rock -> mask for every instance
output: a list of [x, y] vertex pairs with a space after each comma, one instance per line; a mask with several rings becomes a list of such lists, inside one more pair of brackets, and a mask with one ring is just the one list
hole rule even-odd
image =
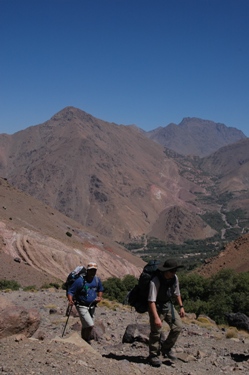
[[143, 343], [148, 343], [149, 337], [150, 329], [149, 325], [143, 324], [129, 324], [126, 328], [125, 332], [123, 336], [122, 342], [125, 343], [133, 343], [134, 341], [145, 342]]
[[34, 309], [26, 310], [24, 307], [18, 306], [11, 302], [6, 298], [0, 295], [0, 328], [1, 326], [0, 335], [0, 339], [9, 336], [22, 333], [27, 337], [31, 337], [35, 332], [38, 328], [40, 323], [40, 315], [38, 311]]
[[57, 342], [62, 342], [72, 344], [72, 353], [75, 349], [74, 348], [74, 345], [84, 349], [84, 351], [87, 351], [95, 354], [95, 356], [101, 357], [101, 355], [87, 343], [80, 337], [78, 333], [75, 332], [66, 338], [62, 338], [57, 336], [51, 340]]
[[50, 314], [56, 314], [57, 312], [58, 311], [54, 308], [51, 308], [49, 311]]
[[232, 357], [234, 361], [239, 362], [248, 361], [249, 359], [249, 354], [247, 355], [243, 353], [231, 353], [231, 357]]
[[249, 332], [249, 318], [244, 314], [239, 312], [237, 313], [230, 313], [225, 314], [226, 317], [229, 325], [245, 331]]
[[177, 353], [177, 358], [182, 361], [186, 363], [193, 361], [197, 360], [196, 359], [193, 355], [186, 353]]

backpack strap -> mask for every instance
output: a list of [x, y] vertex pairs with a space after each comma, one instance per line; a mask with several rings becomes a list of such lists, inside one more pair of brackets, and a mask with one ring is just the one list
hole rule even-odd
[[[79, 278], [80, 276], [83, 280], [83, 283], [81, 291], [82, 289], [83, 289], [87, 281], [86, 280], [84, 276], [86, 275], [80, 275]], [[94, 276], [95, 279], [97, 283], [97, 289], [99, 285], [99, 277], [98, 276]]]
[[172, 305], [173, 289], [176, 284], [176, 277], [175, 275], [173, 279], [165, 279], [162, 273], [160, 272], [157, 276], [160, 284], [157, 297], [157, 304], [159, 305], [163, 305], [164, 303], [171, 302]]

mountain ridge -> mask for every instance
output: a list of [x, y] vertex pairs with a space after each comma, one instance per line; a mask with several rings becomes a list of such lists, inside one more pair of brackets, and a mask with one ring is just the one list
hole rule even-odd
[[[0, 174], [14, 186], [21, 190], [28, 200], [32, 197], [40, 201], [34, 205], [33, 211], [43, 217], [44, 206], [49, 215], [43, 224], [29, 221], [34, 213], [27, 202], [20, 211], [26, 215], [22, 220], [20, 212], [16, 218], [21, 192], [16, 192], [17, 198], [9, 199], [7, 204], [3, 203], [2, 214], [1, 231], [2, 241], [0, 253], [13, 257], [21, 257], [22, 261], [21, 266], [27, 267], [26, 263], [44, 275], [43, 279], [51, 276], [51, 265], [40, 258], [47, 257], [57, 264], [56, 277], [60, 276], [62, 266], [64, 276], [81, 261], [87, 262], [92, 257], [101, 259], [100, 274], [104, 277], [122, 275], [129, 273], [137, 275], [144, 263], [140, 258], [134, 257], [116, 243], [138, 241], [147, 236], [154, 236], [168, 243], [181, 243], [189, 239], [206, 239], [218, 234], [223, 237], [230, 225], [232, 230], [237, 230], [237, 237], [248, 230], [247, 218], [235, 217], [235, 224], [231, 225], [227, 222], [226, 212], [233, 209], [235, 215], [238, 208], [249, 213], [249, 202], [247, 174], [248, 168], [248, 137], [221, 148], [207, 157], [193, 156], [185, 156], [173, 150], [165, 148], [147, 137], [144, 132], [132, 125], [128, 126], [105, 122], [94, 117], [74, 107], [67, 107], [42, 124], [33, 126], [12, 135], [0, 134]], [[215, 213], [224, 218], [222, 228], [211, 226], [203, 217]], [[51, 226], [61, 228], [57, 235], [48, 233], [45, 229], [53, 216], [60, 217], [67, 215]], [[22, 229], [14, 226], [22, 221]], [[72, 262], [68, 262], [69, 256], [74, 253]], [[50, 247], [54, 251], [42, 253]], [[6, 180], [2, 179], [0, 186], [4, 186]], [[8, 196], [5, 190], [1, 197]], [[73, 247], [68, 246], [68, 242], [74, 243]], [[36, 233], [42, 225], [41, 233]], [[11, 191], [12, 187], [8, 186], [7, 191]], [[15, 262], [15, 270], [19, 264]], [[18, 229], [17, 235], [13, 233]], [[231, 153], [234, 157], [231, 161]]]
[[[155, 233], [166, 241], [171, 241], [172, 237], [162, 224], [160, 231], [157, 222], [161, 220], [170, 228], [178, 227], [174, 234], [174, 241], [179, 242], [194, 238], [197, 234], [200, 239], [212, 234], [213, 230], [200, 216], [211, 210], [221, 211], [218, 195], [222, 193], [222, 176], [214, 175], [215, 170], [212, 166], [212, 154], [207, 159], [196, 156], [187, 157], [179, 154], [156, 143], [147, 137], [144, 132], [133, 126], [118, 125], [100, 120], [75, 107], [66, 107], [42, 124], [30, 127], [11, 136], [0, 135], [0, 174], [8, 179], [15, 186], [91, 229], [118, 242], [130, 242], [146, 235]], [[182, 121], [182, 127], [186, 127], [186, 123], [193, 129], [193, 119], [189, 118]], [[220, 127], [224, 133], [227, 127], [211, 122], [214, 129]], [[236, 208], [241, 197], [235, 197], [232, 205]], [[201, 129], [198, 119], [194, 119], [194, 125]], [[171, 212], [171, 222], [163, 213]], [[187, 220], [181, 220], [182, 211], [186, 213]], [[240, 181], [233, 181], [233, 186], [241, 182], [243, 178], [239, 175]], [[202, 120], [205, 124], [205, 132], [210, 121]], [[229, 163], [229, 151], [224, 158]], [[234, 148], [233, 144], [226, 146], [228, 150]], [[244, 193], [243, 203], [247, 199]], [[247, 188], [246, 179], [243, 186]], [[247, 143], [248, 138], [241, 141]], [[242, 154], [247, 153], [245, 148]]]
[[[163, 147], [150, 140], [135, 128], [107, 123], [96, 119], [79, 110], [69, 107], [52, 117], [54, 119], [14, 134], [7, 142], [0, 137], [0, 146], [4, 156], [0, 161], [0, 173], [20, 189], [69, 216], [84, 225], [92, 227], [100, 233], [113, 238], [118, 241], [127, 241], [131, 238], [136, 238], [149, 231], [151, 226], [157, 218], [160, 211], [168, 206], [180, 204], [195, 214], [198, 210], [191, 202], [195, 197], [189, 191], [192, 183], [184, 180], [179, 175], [174, 161], [165, 155]], [[178, 197], [180, 190], [185, 191], [189, 198], [188, 203]], [[86, 123], [82, 120], [81, 116], [87, 119]], [[192, 191], [200, 188], [192, 186]]]
[[232, 127], [228, 127], [224, 124], [214, 122], [209, 120], [205, 120], [194, 117], [185, 117], [178, 125], [171, 123], [164, 127], [160, 127], [146, 133], [147, 136], [158, 143], [183, 155], [195, 155], [200, 157], [204, 157], [209, 155], [216, 151], [223, 146], [231, 144], [246, 137], [242, 131]]

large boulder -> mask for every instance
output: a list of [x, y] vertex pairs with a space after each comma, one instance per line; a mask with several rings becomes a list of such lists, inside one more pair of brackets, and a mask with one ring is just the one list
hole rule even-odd
[[149, 340], [150, 326], [147, 324], [129, 324], [126, 328], [125, 332], [123, 336], [122, 342], [125, 343], [132, 343], [136, 341], [146, 343], [144, 344], [148, 344]]
[[27, 337], [31, 337], [35, 332], [39, 326], [40, 322], [40, 315], [38, 311], [34, 309], [28, 310], [21, 306], [18, 306], [9, 301], [6, 297], [0, 295], [0, 339], [9, 336], [22, 333]]
[[226, 317], [229, 325], [245, 331], [249, 332], [249, 317], [248, 317], [244, 314], [239, 312], [237, 313], [229, 313], [225, 314]]

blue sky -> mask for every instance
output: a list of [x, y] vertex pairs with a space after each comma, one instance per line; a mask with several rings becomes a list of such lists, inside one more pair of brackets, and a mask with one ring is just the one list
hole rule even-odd
[[223, 123], [228, 126], [236, 127], [249, 136], [249, 0], [0, 0], [0, 133], [12, 133], [44, 122], [66, 106], [75, 106], [101, 119], [119, 124], [135, 124], [145, 130], [152, 130], [159, 126], [165, 126], [172, 122], [179, 124], [184, 117], [197, 117]]

